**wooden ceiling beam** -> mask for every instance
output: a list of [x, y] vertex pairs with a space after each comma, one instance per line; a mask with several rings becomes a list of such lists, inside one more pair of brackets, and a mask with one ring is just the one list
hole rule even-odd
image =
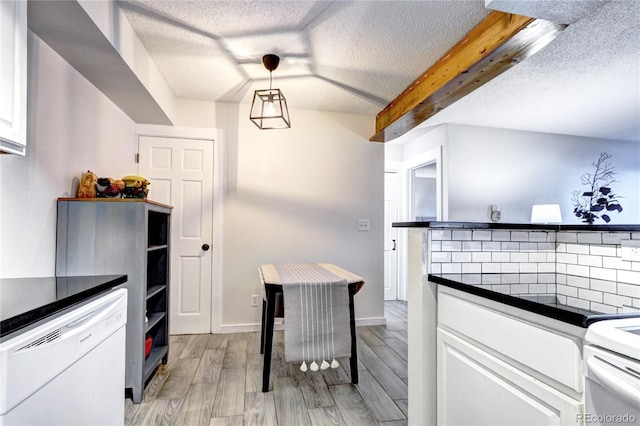
[[386, 142], [404, 134], [453, 103], [538, 51], [556, 37], [566, 26], [519, 15], [493, 11], [448, 52], [416, 80], [376, 116], [376, 134], [369, 139], [375, 142]]

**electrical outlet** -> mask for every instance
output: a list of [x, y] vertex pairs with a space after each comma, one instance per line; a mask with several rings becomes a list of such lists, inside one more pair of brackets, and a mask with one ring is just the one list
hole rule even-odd
[[367, 219], [358, 219], [357, 224], [357, 230], [360, 231], [369, 231], [369, 220]]
[[640, 261], [640, 240], [621, 240], [621, 256], [622, 260], [627, 261]]
[[501, 211], [499, 206], [497, 205], [491, 205], [490, 208], [490, 215], [491, 221], [496, 222], [500, 221], [501, 217]]
[[258, 295], [252, 295], [251, 298], [251, 307], [257, 307], [260, 299], [260, 296]]

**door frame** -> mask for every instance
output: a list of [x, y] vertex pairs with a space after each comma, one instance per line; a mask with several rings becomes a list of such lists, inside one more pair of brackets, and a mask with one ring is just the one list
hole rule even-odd
[[[446, 158], [445, 154], [446, 150], [441, 144], [434, 148], [413, 156], [403, 161], [395, 161], [386, 166], [388, 171], [398, 170], [399, 184], [400, 188], [399, 215], [402, 221], [413, 221], [413, 196], [412, 177], [414, 170], [431, 163], [436, 162], [437, 194], [437, 205], [436, 216], [438, 221], [446, 221], [448, 217], [447, 187], [446, 176], [444, 172]], [[408, 261], [408, 233], [407, 228], [399, 228], [398, 237], [398, 300], [407, 300], [407, 294], [408, 290], [406, 286]]]
[[[385, 175], [385, 183], [384, 196], [386, 202], [386, 175], [391, 174], [395, 175], [396, 183], [395, 193], [396, 221], [399, 221], [401, 216], [401, 211], [400, 195], [401, 191], [400, 180], [400, 173], [396, 170], [385, 169], [384, 173]], [[398, 298], [401, 291], [400, 276], [399, 272], [400, 268], [400, 258], [398, 249], [399, 239], [399, 233], [396, 228], [395, 242], [396, 246], [394, 250], [395, 254], [395, 284], [395, 300], [406, 300]], [[387, 274], [386, 269], [388, 265], [385, 260], [385, 268], [384, 275], [386, 278]], [[385, 228], [386, 226], [386, 216], [385, 218]], [[384, 299], [387, 300], [385, 295]]]
[[213, 154], [214, 158], [213, 171], [213, 179], [212, 210], [213, 214], [212, 223], [211, 248], [212, 253], [211, 290], [211, 333], [220, 333], [222, 321], [223, 292], [222, 294], [223, 264], [222, 246], [223, 240], [223, 212], [225, 176], [224, 161], [225, 156], [223, 138], [223, 132], [218, 129], [206, 128], [177, 127], [160, 125], [136, 124], [136, 137], [144, 136], [206, 140], [213, 140]]
[[428, 165], [435, 163], [436, 167], [436, 220], [441, 221], [446, 220], [447, 215], [446, 210], [446, 203], [444, 201], [444, 190], [445, 186], [443, 181], [442, 146], [438, 147], [423, 153], [408, 160], [405, 164], [406, 168], [407, 210], [406, 210], [411, 221], [415, 219], [414, 202], [414, 192], [413, 177], [416, 170]]

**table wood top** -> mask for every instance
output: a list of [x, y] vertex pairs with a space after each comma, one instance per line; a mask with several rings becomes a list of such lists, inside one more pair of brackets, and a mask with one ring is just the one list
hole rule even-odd
[[[330, 263], [316, 263], [335, 275], [346, 280], [348, 284], [358, 283], [362, 283], [364, 282], [363, 278], [349, 271]], [[259, 270], [262, 284], [282, 285], [282, 281], [274, 265], [272, 264], [260, 265]]]

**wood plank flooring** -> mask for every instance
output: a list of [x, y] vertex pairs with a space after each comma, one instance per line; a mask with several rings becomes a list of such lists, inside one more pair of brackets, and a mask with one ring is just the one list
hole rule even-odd
[[169, 362], [159, 368], [145, 390], [143, 403], [134, 405], [129, 398], [125, 404], [125, 425], [165, 425], [212, 426], [251, 425], [282, 426], [315, 425], [407, 425], [407, 343], [406, 302], [385, 302], [386, 326], [357, 327], [359, 384], [351, 385], [348, 358], [340, 359], [340, 368], [311, 373], [300, 372], [298, 364], [284, 362], [283, 332], [275, 332], [271, 372], [271, 392], [261, 393], [262, 363], [259, 333], [244, 333], [217, 335], [183, 335], [171, 337]]

